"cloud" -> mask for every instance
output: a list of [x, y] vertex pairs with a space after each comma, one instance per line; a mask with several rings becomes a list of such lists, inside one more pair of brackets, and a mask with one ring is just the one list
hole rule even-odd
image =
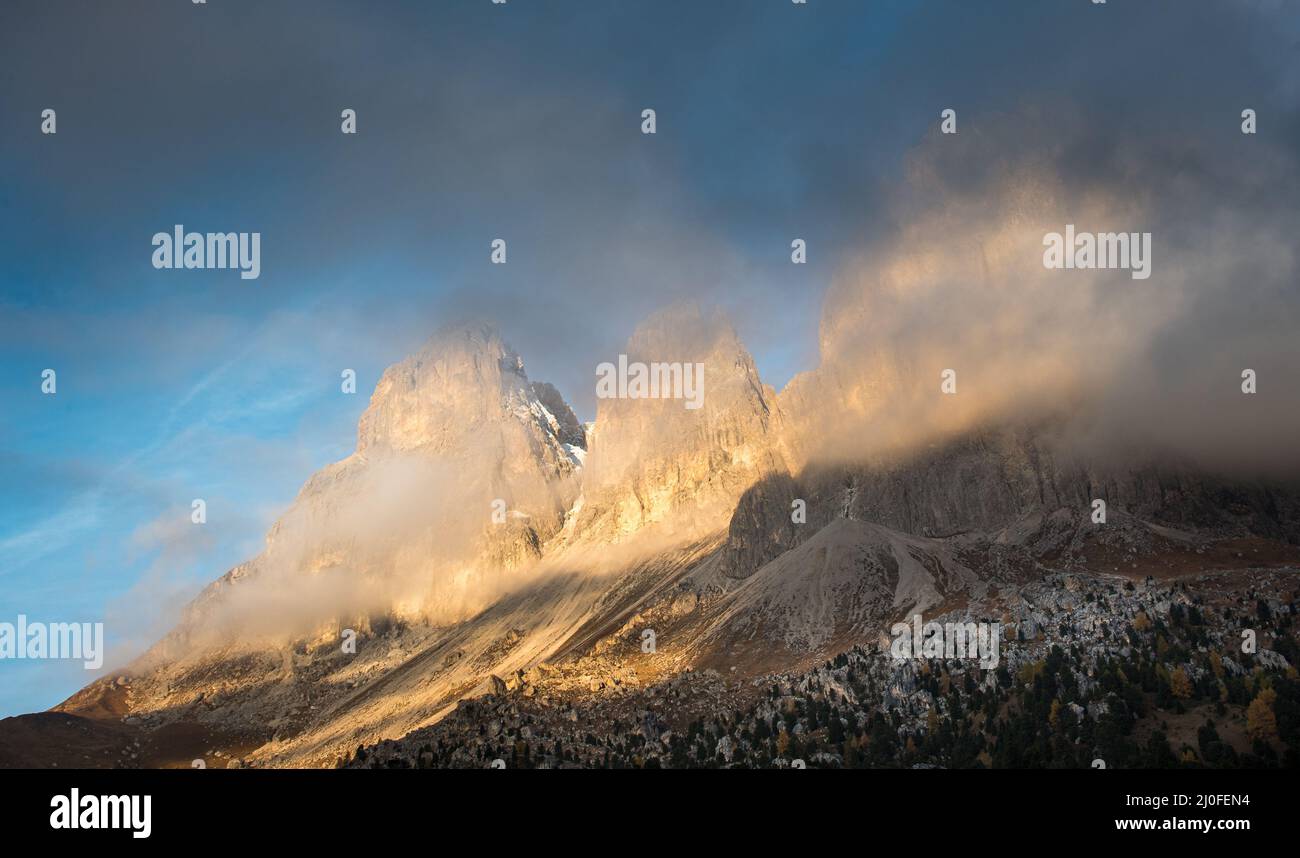
[[[1300, 459], [1292, 440], [1300, 429], [1300, 402], [1290, 388], [1300, 369], [1294, 334], [1300, 314], [1295, 236], [1300, 228], [1300, 212], [1286, 202], [1300, 196], [1300, 170], [1294, 150], [1239, 134], [1225, 143], [1176, 135], [1128, 134], [1082, 112], [1065, 122], [1059, 114], [1030, 110], [984, 120], [952, 137], [935, 133], [908, 158], [906, 174], [891, 200], [893, 228], [844, 267], [828, 296], [821, 329], [821, 368], [794, 381], [786, 398], [814, 406], [819, 435], [807, 441], [824, 458], [856, 457], [912, 447], [986, 423], [1069, 415], [1071, 440], [1103, 455], [1139, 451], [1217, 468], [1263, 470], [1279, 476], [1296, 472]], [[1125, 270], [1056, 270], [1043, 267], [1044, 236], [1069, 224], [1081, 232], [1149, 232], [1152, 236], [1152, 275], [1137, 281]], [[1241, 373], [1249, 367], [1260, 378], [1258, 394], [1243, 395]], [[941, 372], [956, 371], [957, 395], [941, 394]]]
[[4, 558], [4, 575], [10, 575], [28, 568], [38, 561], [66, 547], [80, 536], [100, 525], [105, 497], [101, 490], [95, 489], [77, 495], [64, 507], [17, 532], [11, 533], [0, 540], [0, 557]]

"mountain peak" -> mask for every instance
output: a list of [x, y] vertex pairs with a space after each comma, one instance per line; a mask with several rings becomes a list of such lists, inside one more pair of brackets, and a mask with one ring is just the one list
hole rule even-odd
[[501, 417], [532, 398], [523, 362], [491, 325], [476, 323], [443, 328], [417, 353], [387, 368], [379, 381], [358, 427], [358, 453], [374, 450], [409, 450], [431, 447], [445, 449], [455, 445], [471, 427]]
[[671, 398], [606, 398], [599, 401], [588, 463], [583, 475], [584, 504], [578, 531], [588, 538], [620, 539], [650, 525], [696, 537], [725, 527], [731, 509], [745, 489], [771, 472], [785, 467], [781, 444], [781, 419], [773, 389], [762, 383], [752, 357], [722, 312], [687, 302], [668, 306], [639, 325], [626, 343], [627, 362], [680, 366], [684, 372], [697, 372], [703, 377], [698, 409]]

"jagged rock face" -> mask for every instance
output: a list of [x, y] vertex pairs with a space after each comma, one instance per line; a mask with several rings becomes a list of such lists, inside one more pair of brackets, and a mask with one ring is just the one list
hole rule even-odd
[[[521, 360], [490, 327], [466, 327], [441, 332], [419, 353], [385, 370], [359, 423], [357, 453], [364, 456], [411, 451], [464, 453], [515, 454], [520, 468], [515, 474], [535, 474], [545, 481], [572, 472], [572, 462], [562, 444], [576, 442], [572, 435], [578, 421], [550, 384], [530, 384]], [[508, 469], [517, 463], [505, 462]]]
[[600, 398], [590, 451], [583, 477], [583, 499], [576, 530], [581, 537], [618, 540], [651, 525], [662, 531], [698, 535], [724, 527], [736, 500], [753, 483], [786, 467], [781, 438], [784, 420], [772, 389], [762, 383], [752, 359], [726, 320], [693, 307], [675, 307], [648, 320], [631, 336], [626, 349], [628, 362], [702, 364], [704, 384], [701, 408], [686, 408], [684, 399]]
[[342, 616], [364, 625], [367, 615], [391, 613], [449, 623], [479, 611], [507, 586], [510, 571], [539, 557], [543, 543], [559, 529], [576, 493], [577, 462], [570, 448], [579, 446], [581, 426], [552, 386], [530, 384], [521, 360], [492, 329], [478, 326], [443, 330], [419, 353], [385, 371], [359, 424], [357, 452], [310, 477], [294, 503], [269, 532], [264, 553], [208, 588], [189, 613], [191, 625], [206, 615], [243, 631], [291, 631], [331, 629]]
[[[891, 368], [855, 375], [826, 366], [793, 382], [779, 398], [761, 382], [752, 359], [725, 321], [692, 308], [676, 308], [643, 324], [626, 345], [629, 361], [704, 364], [703, 407], [689, 410], [681, 399], [601, 399], [595, 426], [584, 428], [553, 386], [528, 381], [521, 360], [488, 328], [451, 329], [385, 373], [359, 426], [357, 452], [313, 476], [269, 535], [264, 553], [224, 575], [195, 600], [179, 629], [131, 669], [129, 711], [152, 728], [178, 720], [255, 734], [249, 760], [264, 765], [322, 765], [357, 747], [433, 723], [466, 696], [513, 688], [520, 672], [554, 659], [584, 688], [626, 651], [644, 676], [672, 674], [696, 664], [750, 677], [824, 659], [875, 636], [905, 612], [940, 610], [1043, 574], [1044, 563], [1072, 564], [1105, 539], [1124, 556], [1152, 541], [1189, 541], [1156, 525], [1222, 534], [1254, 534], [1300, 542], [1300, 492], [1217, 482], [1191, 471], [1109, 465], [1105, 472], [1064, 454], [1044, 427], [975, 432], [842, 461], [818, 455], [823, 410], [874, 414], [898, 393]], [[1093, 497], [1107, 499], [1112, 522], [1101, 532], [1087, 518]], [[357, 654], [341, 655], [338, 634], [346, 626], [362, 636]], [[657, 655], [640, 649], [645, 629], [658, 632]], [[225, 645], [212, 645], [200, 632], [226, 632]], [[492, 522], [496, 499], [504, 501], [505, 521]], [[261, 633], [280, 637], [278, 648], [253, 639]], [[804, 501], [805, 520], [792, 519], [794, 500]]]
[[720, 560], [722, 573], [729, 578], [744, 578], [782, 553], [795, 547], [809, 534], [825, 524], [823, 515], [817, 515], [813, 525], [796, 523], [794, 504], [802, 500], [806, 504], [807, 491], [789, 473], [780, 472], [761, 480], [744, 493], [737, 505], [728, 527], [727, 541]]
[[[1005, 542], [1047, 545], [1061, 542], [1048, 531], [1066, 524], [1071, 531], [1090, 526], [1093, 499], [1105, 500], [1111, 517], [1124, 516], [1161, 526], [1224, 536], [1254, 536], [1300, 543], [1300, 496], [1295, 487], [1222, 481], [1184, 467], [1087, 463], [1057, 450], [1047, 428], [983, 430], [902, 458], [851, 466], [813, 465], [795, 477], [781, 473], [754, 485], [736, 505], [722, 562], [725, 575], [743, 578], [839, 518], [874, 522], [906, 534], [940, 538], [972, 534]], [[793, 498], [806, 503], [806, 525], [793, 524], [790, 511]]]
[[587, 450], [586, 430], [558, 390], [548, 382], [533, 382], [532, 387], [533, 393], [545, 409], [555, 418], [557, 425], [556, 434], [561, 443], [583, 450]]
[[492, 503], [503, 500], [512, 521], [526, 520], [538, 544], [551, 536], [559, 527], [576, 491], [572, 480], [580, 465], [567, 445], [584, 448], [580, 423], [552, 385], [528, 382], [522, 359], [489, 327], [468, 327], [442, 332], [422, 352], [389, 368], [381, 379], [358, 429], [358, 455], [372, 459], [388, 453], [413, 451], [434, 455], [455, 465], [455, 495], [487, 522]]

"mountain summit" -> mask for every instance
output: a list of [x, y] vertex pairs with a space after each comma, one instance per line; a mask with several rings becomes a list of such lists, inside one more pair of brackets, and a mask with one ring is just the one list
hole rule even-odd
[[[680, 305], [648, 319], [630, 337], [619, 360], [700, 367], [705, 392], [699, 409], [671, 399], [600, 398], [594, 425], [584, 428], [554, 386], [528, 379], [522, 359], [487, 325], [441, 330], [420, 352], [385, 370], [359, 423], [356, 452], [312, 476], [267, 536], [265, 551], [207, 586], [172, 633], [124, 671], [91, 684], [57, 708], [65, 722], [11, 720], [29, 736], [76, 728], [110, 749], [138, 742], [147, 765], [187, 765], [206, 748], [220, 748], [220, 760], [255, 766], [331, 766], [363, 746], [428, 735], [459, 736], [449, 764], [479, 766], [512, 720], [512, 695], [522, 695], [546, 722], [596, 713], [607, 699], [641, 707], [613, 718], [653, 719], [657, 700], [684, 719], [701, 700], [748, 706], [766, 676], [799, 674], [845, 652], [876, 652], [892, 623], [918, 614], [1021, 618], [1021, 631], [1044, 622], [1022, 600], [1052, 576], [1146, 574], [1205, 566], [1199, 558], [1226, 556], [1214, 545], [1242, 546], [1264, 570], [1296, 564], [1300, 497], [1294, 486], [1226, 480], [1162, 461], [1130, 465], [1090, 461], [1056, 442], [1053, 423], [991, 425], [906, 445], [874, 445], [858, 456], [818, 456], [821, 415], [885, 410], [901, 375], [873, 388], [832, 361], [775, 394], [724, 317]], [[912, 667], [887, 667], [890, 700], [920, 693]], [[424, 738], [398, 745], [402, 759], [434, 753]], [[1104, 526], [1090, 517], [1096, 498], [1110, 505]]]

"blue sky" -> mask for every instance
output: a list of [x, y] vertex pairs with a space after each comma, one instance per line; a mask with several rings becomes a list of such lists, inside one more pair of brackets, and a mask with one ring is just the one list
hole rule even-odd
[[[890, 228], [883, 205], [909, 151], [950, 105], [966, 120], [1035, 103], [1104, 106], [1111, 121], [1163, 126], [1208, 108], [1235, 111], [1243, 98], [1292, 106], [1285, 120], [1295, 137], [1295, 20], [1279, 28], [1270, 3], [1024, 3], [719, 0], [715, 2], [283, 2], [19, 2], [0, 11], [0, 620], [103, 621], [116, 653], [136, 653], [168, 628], [176, 609], [202, 585], [258, 551], [265, 530], [314, 470], [351, 452], [357, 419], [379, 374], [442, 325], [471, 315], [491, 319], [526, 360], [531, 378], [555, 382], [585, 419], [594, 416], [593, 373], [649, 311], [688, 296], [728, 308], [766, 379], [777, 386], [815, 363], [820, 298], [843, 256]], [[193, 230], [261, 232], [262, 277], [248, 282], [232, 272], [153, 270], [150, 237], [179, 223]], [[77, 665], [0, 662], [0, 715], [45, 709], [87, 682]], [[509, 265], [488, 265], [489, 241], [509, 240]], [[789, 241], [808, 239], [810, 264], [790, 266]], [[189, 524], [191, 499], [208, 501], [208, 525]], [[357, 110], [359, 134], [339, 134], [341, 109]], [[357, 370], [358, 395], [339, 393], [341, 369]], [[640, 134], [642, 108], [658, 111], [658, 134]], [[39, 134], [42, 109], [57, 110], [58, 134]], [[58, 371], [58, 394], [41, 394], [42, 369]]]

